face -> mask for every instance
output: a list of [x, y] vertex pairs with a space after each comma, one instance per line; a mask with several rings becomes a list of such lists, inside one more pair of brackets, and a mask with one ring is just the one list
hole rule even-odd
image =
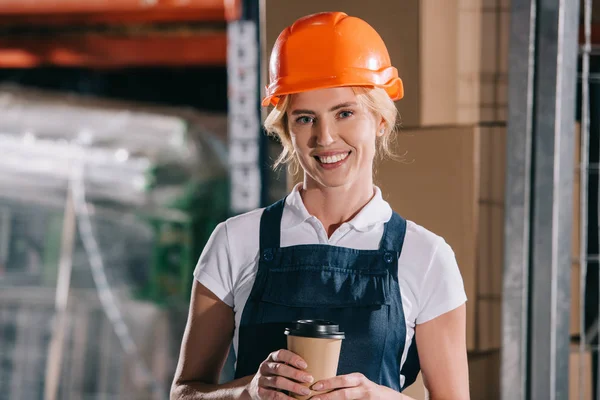
[[315, 186], [325, 188], [356, 185], [359, 181], [367, 185], [372, 185], [372, 170], [376, 147], [376, 137], [382, 135], [383, 121], [360, 103], [351, 87], [324, 89], [294, 94], [291, 99], [287, 112], [289, 132], [300, 164], [305, 172], [305, 184], [310, 187]]

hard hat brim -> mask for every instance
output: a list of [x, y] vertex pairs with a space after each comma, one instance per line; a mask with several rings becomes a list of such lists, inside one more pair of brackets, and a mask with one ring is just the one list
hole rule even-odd
[[315, 90], [339, 87], [378, 87], [384, 89], [388, 94], [392, 101], [396, 101], [404, 98], [404, 90], [402, 81], [399, 77], [395, 77], [385, 84], [374, 84], [369, 82], [361, 81], [349, 82], [346, 80], [330, 79], [318, 83], [314, 82], [306, 82], [303, 84], [287, 85], [280, 85], [276, 82], [270, 85], [266, 88], [266, 92], [271, 94], [264, 97], [261, 104], [264, 108], [270, 105], [276, 106], [282, 96]]

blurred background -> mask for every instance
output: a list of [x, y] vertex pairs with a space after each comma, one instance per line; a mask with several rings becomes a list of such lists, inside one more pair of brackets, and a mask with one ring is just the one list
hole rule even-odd
[[[599, 208], [600, 124], [600, 2], [589, 0], [147, 0], [42, 1], [0, 0], [0, 399], [167, 399], [186, 319], [194, 266], [214, 226], [228, 217], [269, 204], [284, 196], [299, 178], [270, 168], [281, 147], [260, 129], [265, 113], [259, 103], [267, 78], [267, 58], [280, 31], [301, 16], [320, 11], [342, 11], [365, 19], [381, 34], [405, 85], [405, 98], [397, 103], [401, 116], [401, 132], [395, 146], [408, 162], [385, 161], [377, 165], [376, 182], [395, 211], [444, 237], [456, 253], [469, 300], [467, 330], [472, 399], [600, 399], [598, 357], [600, 262]], [[407, 392], [416, 399], [425, 399], [420, 379]], [[221, 380], [231, 377], [231, 356]]]

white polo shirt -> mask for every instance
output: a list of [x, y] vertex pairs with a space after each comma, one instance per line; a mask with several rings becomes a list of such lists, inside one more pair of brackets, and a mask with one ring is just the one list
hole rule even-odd
[[[398, 277], [406, 325], [406, 345], [401, 361], [403, 365], [414, 334], [415, 325], [424, 323], [458, 307], [467, 300], [461, 275], [452, 249], [442, 238], [411, 221], [407, 221], [406, 234], [398, 265]], [[263, 209], [253, 211], [230, 218], [216, 227], [202, 253], [194, 272], [194, 277], [234, 310], [235, 316], [234, 348], [237, 353], [239, 327], [244, 307], [253, 286], [258, 267], [260, 221]], [[384, 229], [384, 224], [391, 218], [392, 210], [389, 204], [383, 199], [379, 188], [375, 186], [375, 195], [352, 220], [344, 223], [329, 237], [320, 221], [308, 213], [296, 186], [286, 199], [281, 222], [281, 247], [308, 244], [326, 244], [363, 250], [375, 250], [379, 248]], [[401, 386], [404, 382], [404, 377], [400, 376]]]

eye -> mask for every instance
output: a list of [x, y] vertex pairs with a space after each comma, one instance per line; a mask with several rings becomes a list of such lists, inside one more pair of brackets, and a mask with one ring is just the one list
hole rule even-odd
[[339, 118], [344, 119], [349, 117], [353, 115], [354, 113], [352, 111], [346, 110], [345, 111], [341, 111], [338, 115]]
[[302, 124], [309, 124], [313, 122], [313, 118], [308, 116], [301, 116], [296, 119], [296, 121], [297, 123]]

